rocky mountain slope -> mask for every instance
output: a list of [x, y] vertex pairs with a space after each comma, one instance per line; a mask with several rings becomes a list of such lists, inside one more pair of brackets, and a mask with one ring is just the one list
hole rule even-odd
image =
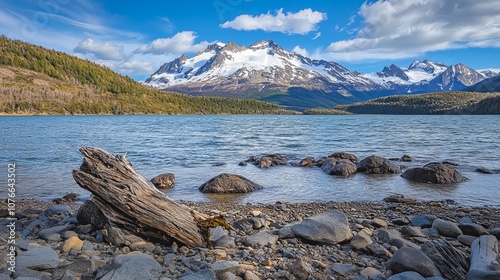
[[163, 65], [143, 83], [146, 85], [155, 88], [197, 95], [215, 95], [262, 99], [287, 106], [300, 108], [317, 107], [329, 107], [339, 104], [346, 104], [382, 96], [406, 93], [420, 93], [440, 91], [461, 90], [499, 73], [498, 69], [487, 69], [480, 73], [462, 64], [448, 66], [442, 63], [437, 63], [426, 60], [413, 62], [408, 68], [402, 68], [393, 64], [384, 68], [381, 72], [365, 74], [350, 70], [337, 63], [324, 60], [315, 60], [284, 49], [273, 41], [259, 41], [248, 47], [238, 45], [232, 42], [226, 44], [218, 43], [210, 45], [204, 50], [190, 58], [184, 55]]

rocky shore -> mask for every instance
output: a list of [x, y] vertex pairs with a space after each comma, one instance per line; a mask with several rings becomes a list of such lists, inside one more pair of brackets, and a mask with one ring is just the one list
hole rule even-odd
[[[392, 279], [468, 279], [496, 279], [500, 279], [498, 240], [500, 236], [500, 209], [492, 207], [471, 207], [459, 205], [450, 200], [424, 202], [401, 196], [390, 196], [383, 201], [338, 203], [332, 202], [293, 204], [278, 202], [271, 204], [248, 204], [179, 202], [198, 212], [210, 215], [221, 215], [230, 226], [230, 231], [218, 226], [210, 234], [210, 245], [206, 248], [192, 248], [176, 243], [158, 243], [122, 236], [123, 245], [112, 245], [110, 233], [95, 220], [89, 219], [89, 210], [71, 196], [55, 201], [60, 204], [32, 199], [16, 201], [15, 229], [16, 239], [15, 269], [11, 269], [8, 240], [11, 232], [5, 211], [1, 212], [2, 222], [0, 227], [1, 279], [148, 279]], [[494, 261], [483, 266], [474, 261], [478, 252], [471, 249], [486, 242], [494, 245], [487, 248]], [[7, 209], [6, 201], [1, 201], [0, 209]]]

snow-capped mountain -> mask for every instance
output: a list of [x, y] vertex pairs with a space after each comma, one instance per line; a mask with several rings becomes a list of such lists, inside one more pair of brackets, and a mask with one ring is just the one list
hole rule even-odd
[[216, 95], [240, 97], [254, 97], [290, 106], [301, 107], [326, 107], [359, 101], [392, 94], [415, 93], [455, 90], [461, 90], [485, 79], [500, 74], [500, 69], [484, 69], [480, 73], [462, 64], [448, 66], [442, 63], [426, 60], [412, 62], [406, 69], [393, 64], [384, 68], [381, 72], [365, 74], [350, 70], [334, 62], [312, 59], [284, 49], [272, 40], [256, 42], [248, 47], [238, 45], [232, 42], [226, 44], [216, 43], [208, 46], [202, 51], [189, 58], [184, 55], [163, 65], [143, 83], [149, 86], [156, 88], [197, 95]]
[[232, 42], [225, 45], [220, 43], [210, 45], [203, 51], [190, 58], [183, 56], [165, 64], [143, 83], [151, 87], [176, 91], [193, 94], [202, 94], [243, 96], [254, 95], [262, 93], [272, 93], [287, 92], [291, 90], [318, 91], [348, 98], [359, 99], [365, 99], [363, 92], [368, 92], [384, 90], [386, 87], [378, 84], [357, 72], [353, 72], [336, 63], [323, 60], [314, 60], [292, 52], [287, 51], [273, 41], [259, 41], [248, 47], [238, 45]]
[[[364, 76], [380, 83], [396, 89], [402, 93], [418, 93], [457, 90], [461, 90], [468, 86], [473, 85], [485, 79], [486, 75], [482, 74], [463, 64], [459, 64], [448, 66], [442, 63], [437, 63], [426, 60], [422, 61], [415, 61], [407, 68], [403, 68], [393, 65], [384, 68], [382, 72], [374, 74], [367, 74]], [[484, 73], [492, 74], [493, 71]]]

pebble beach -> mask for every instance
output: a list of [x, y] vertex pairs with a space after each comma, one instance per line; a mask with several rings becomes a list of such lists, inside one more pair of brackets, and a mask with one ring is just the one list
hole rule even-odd
[[[209, 247], [192, 248], [175, 243], [154, 243], [144, 239], [140, 240], [130, 239], [128, 244], [112, 245], [106, 237], [106, 229], [96, 227], [91, 224], [82, 224], [77, 217], [82, 201], [56, 200], [61, 204], [33, 199], [25, 199], [16, 202], [16, 246], [15, 271], [9, 270], [8, 241], [10, 232], [7, 219], [2, 220], [1, 231], [1, 279], [9, 279], [17, 277], [33, 277], [21, 279], [140, 279], [207, 279], [424, 279], [432, 276], [436, 279], [452, 279], [447, 274], [435, 269], [438, 265], [426, 264], [430, 269], [419, 266], [402, 268], [393, 263], [406, 261], [395, 259], [402, 248], [411, 248], [420, 251], [424, 244], [434, 240], [445, 240], [453, 249], [463, 253], [466, 262], [471, 253], [471, 243], [480, 236], [495, 236], [500, 239], [500, 209], [495, 207], [470, 207], [457, 204], [453, 201], [422, 201], [395, 195], [387, 198], [383, 201], [363, 202], [319, 202], [296, 204], [279, 201], [273, 204], [257, 204], [207, 203], [178, 201], [193, 210], [209, 215], [221, 215], [231, 226], [229, 232], [221, 228], [212, 232]], [[338, 215], [345, 215], [348, 231], [335, 236], [345, 240], [331, 243], [327, 238], [320, 241], [298, 235], [294, 225], [312, 221], [320, 213], [334, 213]], [[6, 203], [2, 200], [1, 209], [7, 209]], [[6, 217], [8, 213], [2, 212], [2, 217]], [[454, 233], [455, 228], [461, 231]]]

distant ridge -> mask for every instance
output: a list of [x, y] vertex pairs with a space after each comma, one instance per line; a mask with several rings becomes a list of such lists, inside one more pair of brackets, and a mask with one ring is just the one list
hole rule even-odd
[[415, 95], [402, 95], [383, 97], [363, 102], [346, 105], [337, 106], [333, 108], [334, 112], [343, 111], [358, 114], [400, 114], [404, 115], [408, 114], [412, 115], [421, 114], [427, 115], [428, 114], [500, 114], [500, 93], [455, 92], [442, 92], [438, 93], [434, 93]]

